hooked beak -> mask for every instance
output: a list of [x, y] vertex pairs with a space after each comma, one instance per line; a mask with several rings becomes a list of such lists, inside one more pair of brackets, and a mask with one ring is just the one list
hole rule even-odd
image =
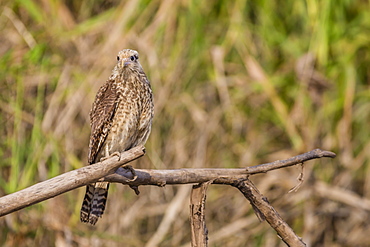
[[128, 59], [124, 59], [124, 61], [123, 59], [121, 63], [122, 67], [126, 67], [130, 65], [132, 62], [132, 61]]

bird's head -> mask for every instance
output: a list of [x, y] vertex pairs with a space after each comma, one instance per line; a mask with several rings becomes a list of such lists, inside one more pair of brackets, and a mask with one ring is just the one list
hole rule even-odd
[[120, 51], [117, 56], [117, 66], [121, 69], [125, 69], [129, 68], [134, 69], [140, 69], [141, 67], [141, 66], [138, 60], [139, 60], [139, 55], [137, 51], [129, 49], [125, 49], [121, 51]]

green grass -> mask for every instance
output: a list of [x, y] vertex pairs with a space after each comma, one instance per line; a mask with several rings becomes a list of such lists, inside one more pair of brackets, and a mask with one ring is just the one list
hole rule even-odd
[[[369, 3], [365, 1], [292, 1], [288, 2], [260, 1], [115, 1], [26, 1], [3, 1], [0, 18], [0, 127], [0, 168], [0, 192], [8, 194], [64, 172], [86, 165], [88, 140], [90, 131], [88, 115], [94, 96], [99, 87], [108, 77], [114, 65], [117, 52], [125, 47], [139, 50], [142, 65], [151, 81], [155, 97], [155, 116], [152, 133], [147, 144], [147, 156], [134, 164], [138, 167], [153, 168], [209, 167], [243, 167], [285, 158], [316, 148], [331, 150], [339, 154], [335, 160], [312, 161], [306, 165], [305, 182], [297, 193], [286, 194], [296, 184], [299, 168], [277, 171], [253, 179], [257, 186], [284, 218], [313, 246], [365, 246], [370, 240], [366, 230], [369, 226], [368, 212], [338, 201], [329, 194], [321, 195], [314, 193], [319, 180], [335, 188], [348, 189], [358, 194], [358, 200], [370, 197], [368, 169], [370, 157], [369, 99], [370, 29]], [[144, 246], [156, 231], [169, 204], [178, 192], [178, 187], [155, 188], [145, 187], [138, 198], [127, 188], [114, 184], [110, 193], [107, 212], [94, 229], [79, 223], [79, 209], [85, 189], [79, 189], [0, 219], [0, 225], [5, 231], [0, 237], [1, 246], [54, 246], [59, 241], [84, 246], [98, 240], [98, 246], [121, 246], [123, 241], [132, 246]], [[207, 223], [211, 234], [253, 214], [248, 202], [234, 190], [217, 185], [207, 200]], [[270, 244], [284, 247], [264, 222], [256, 227], [252, 223], [248, 226], [234, 228], [231, 234], [211, 243], [210, 246], [263, 246]], [[190, 240], [186, 200], [181, 212], [158, 246], [181, 246]], [[298, 69], [299, 61], [310, 52], [314, 62]], [[300, 74], [311, 70], [305, 77]]]

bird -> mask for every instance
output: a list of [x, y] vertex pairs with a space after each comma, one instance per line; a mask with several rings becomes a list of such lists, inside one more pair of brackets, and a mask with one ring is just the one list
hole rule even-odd
[[[118, 53], [116, 65], [108, 79], [100, 88], [97, 93], [90, 112], [90, 121], [91, 131], [89, 145], [88, 162], [90, 165], [137, 146], [145, 144], [150, 134], [154, 112], [153, 95], [151, 85], [139, 61], [139, 53], [131, 49], [124, 49]], [[108, 194], [109, 182], [98, 182], [87, 185], [85, 194], [80, 213], [80, 221], [86, 223], [95, 225], [99, 218], [104, 214]]]

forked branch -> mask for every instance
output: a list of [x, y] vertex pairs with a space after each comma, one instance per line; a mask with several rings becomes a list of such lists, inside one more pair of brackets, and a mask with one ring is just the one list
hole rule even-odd
[[[206, 186], [210, 181], [215, 184], [226, 184], [231, 185], [239, 189], [246, 197], [252, 205], [260, 219], [265, 219], [277, 232], [284, 242], [291, 246], [305, 246], [303, 242], [281, 218], [268, 202], [266, 198], [262, 196], [248, 179], [248, 176], [303, 163], [308, 160], [325, 157], [334, 158], [335, 153], [318, 149], [284, 160], [245, 168], [225, 169], [214, 169], [210, 168], [166, 170], [132, 169], [120, 167], [144, 155], [146, 151], [142, 145], [125, 152], [121, 153], [120, 159], [117, 157], [112, 157], [101, 162], [65, 173], [45, 181], [36, 184], [20, 191], [4, 196], [0, 198], [0, 216], [2, 216], [56, 196], [79, 187], [99, 181], [97, 180], [127, 184], [138, 193], [138, 186], [143, 185], [149, 185], [164, 186], [167, 184], [203, 184], [204, 189], [201, 190], [199, 195], [194, 194], [193, 206], [196, 202], [197, 198], [201, 200], [198, 204], [200, 210], [204, 209], [205, 194]], [[205, 222], [198, 222], [203, 229], [203, 233], [196, 235], [198, 241], [203, 241], [204, 245], [198, 246], [206, 246], [207, 241], [203, 239], [207, 237], [205, 225]], [[204, 216], [198, 219], [204, 220]]]

